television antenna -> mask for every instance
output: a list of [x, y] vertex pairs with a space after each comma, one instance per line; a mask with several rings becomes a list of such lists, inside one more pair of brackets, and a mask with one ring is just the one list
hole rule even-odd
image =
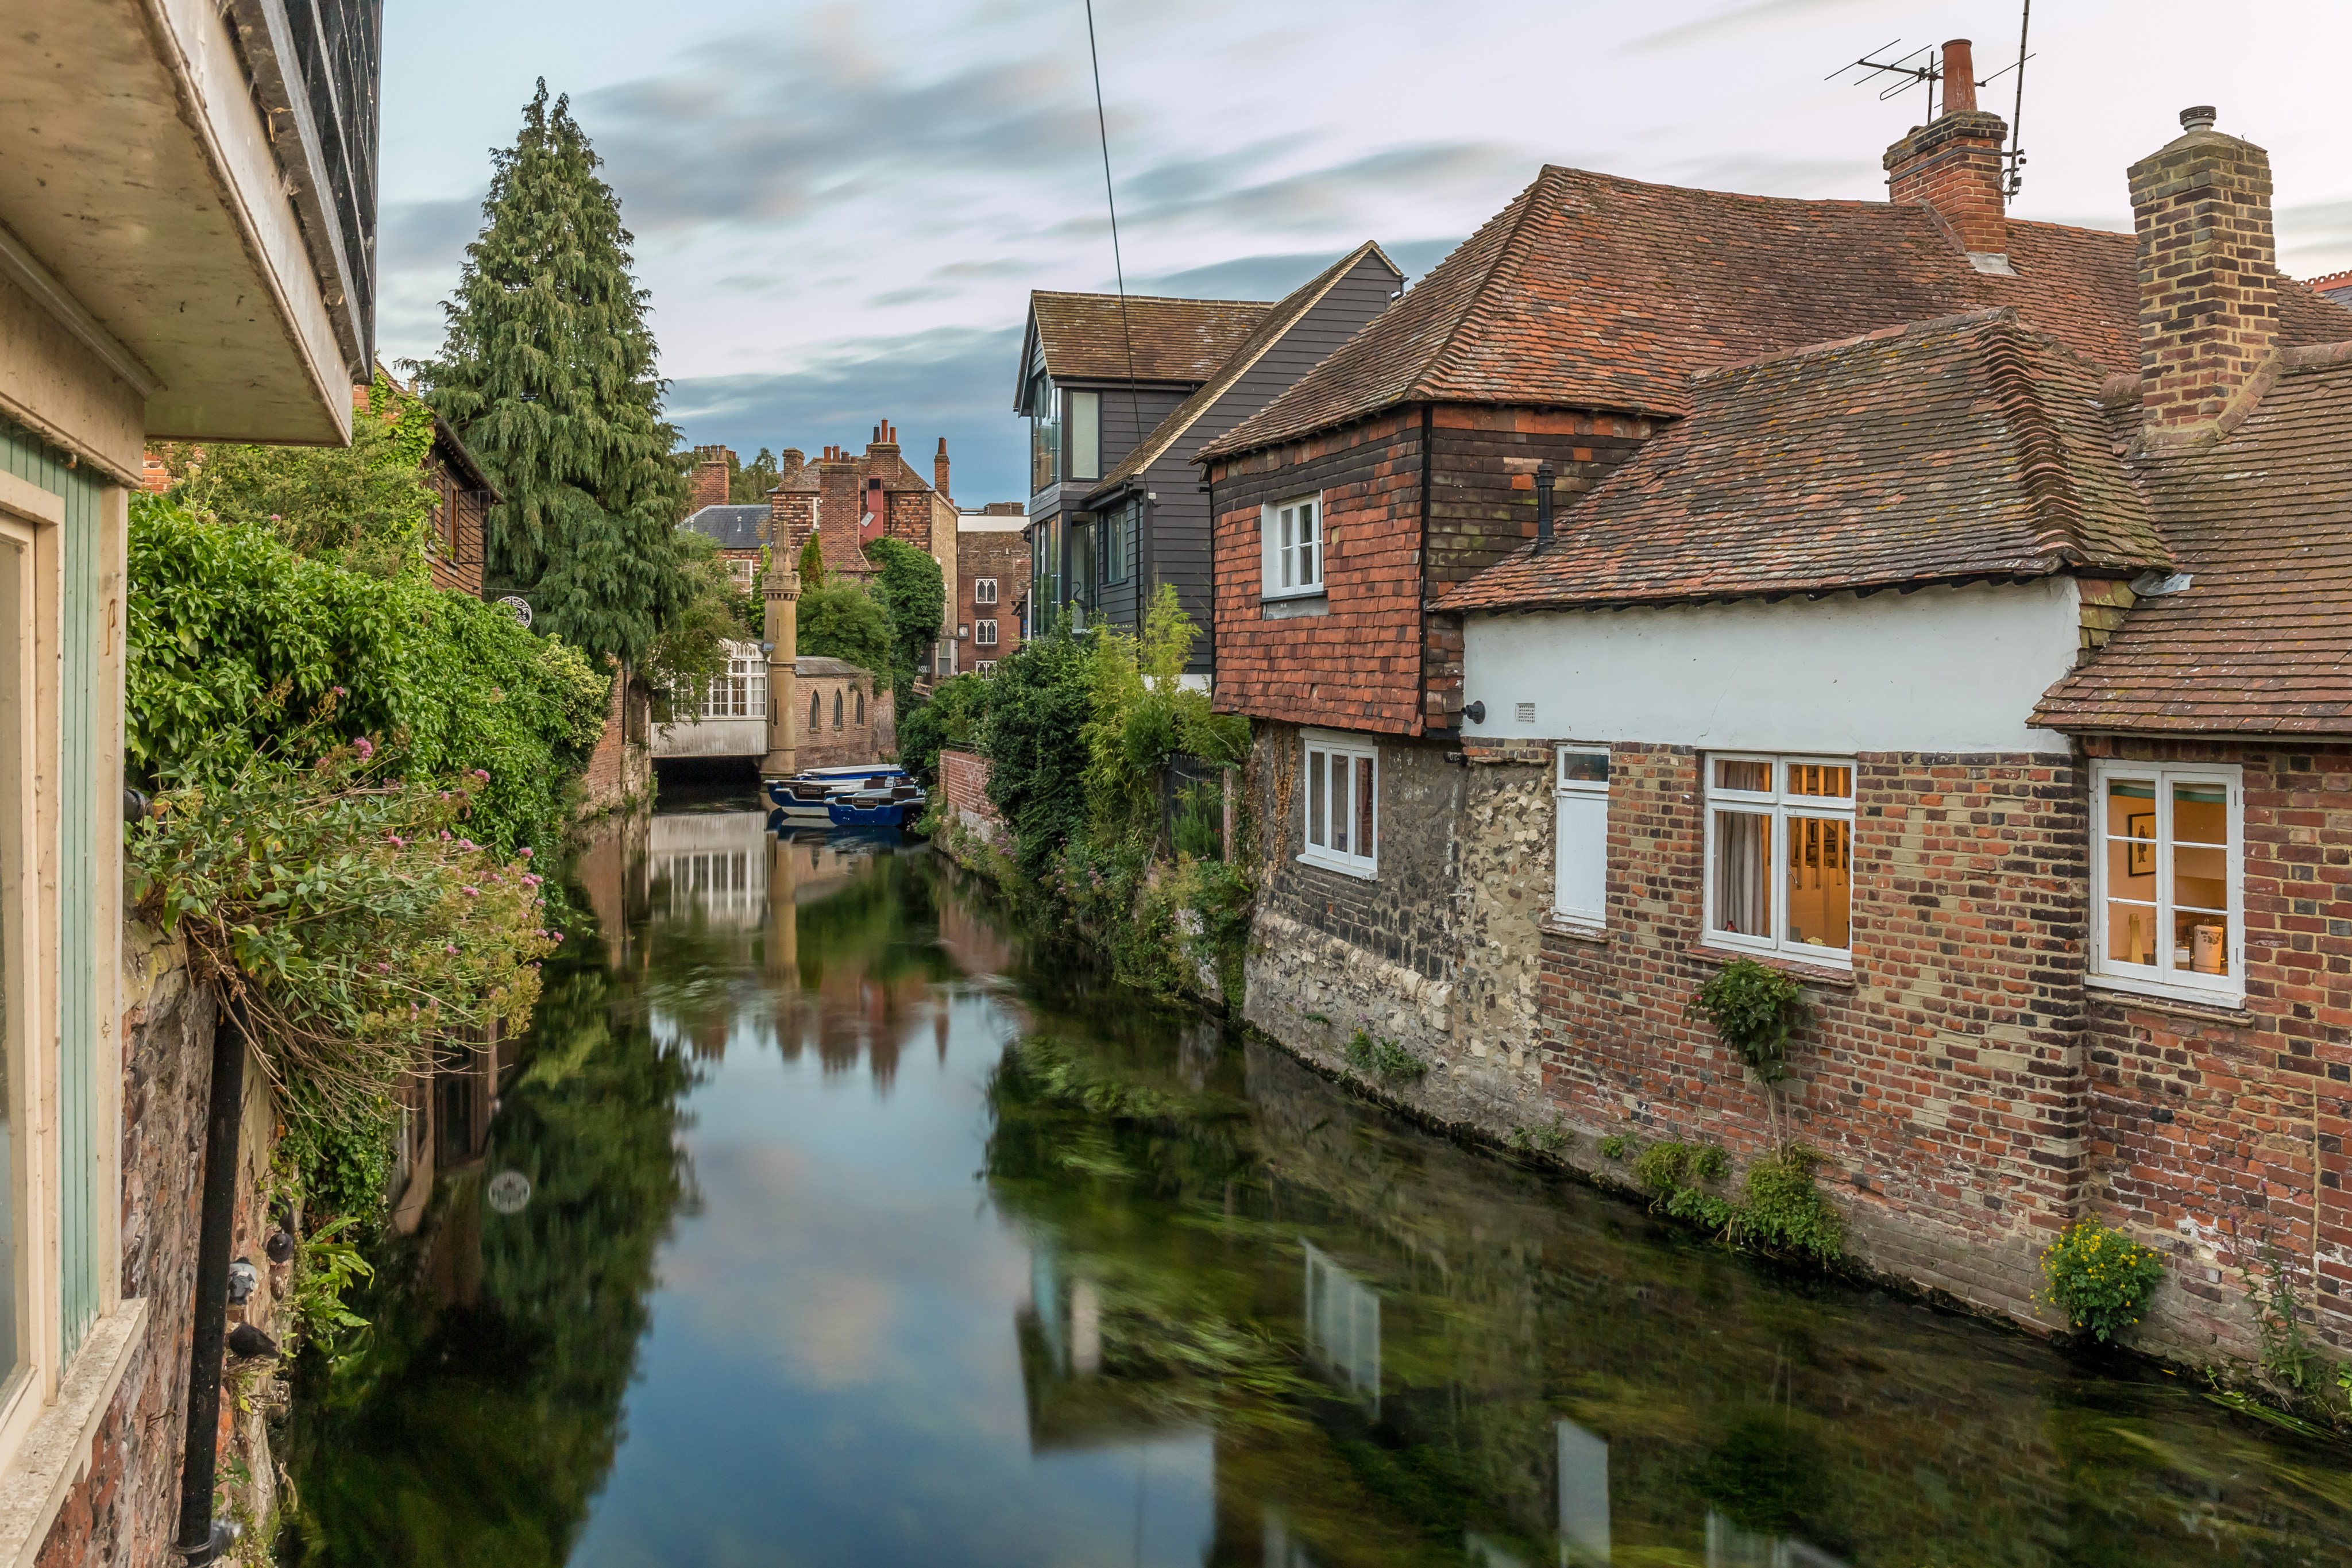
[[[1831, 71], [1823, 80], [1836, 80], [1853, 71], [1861, 73], [1849, 79], [1849, 85], [1877, 85], [1879, 101], [1888, 101], [1916, 87], [1926, 89], [1928, 120], [1935, 118], [1939, 85], [1944, 79], [1939, 51], [1933, 46], [1924, 46], [1899, 55], [1888, 54], [1901, 46], [1898, 37]], [[1977, 88], [1989, 87], [2001, 76], [2015, 72], [2013, 109], [2009, 123], [2009, 146], [2000, 154], [2007, 167], [2003, 187], [2005, 196], [2014, 197], [2021, 187], [2023, 164], [2027, 162], [2020, 139], [2025, 66], [2033, 56], [2029, 48], [2031, 0], [2022, 0], [2018, 58], [2010, 65], [1974, 83]]]

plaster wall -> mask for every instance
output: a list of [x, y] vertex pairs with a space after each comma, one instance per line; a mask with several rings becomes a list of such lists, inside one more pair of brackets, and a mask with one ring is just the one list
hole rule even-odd
[[[2041, 693], [2072, 668], [2080, 637], [2076, 583], [2059, 576], [2023, 585], [1984, 585], [1823, 599], [1468, 617], [1465, 627], [1465, 699], [1486, 703], [1485, 722], [1462, 721], [1465, 739], [1622, 741], [1715, 750], [1965, 752], [2067, 752], [2067, 740], [2025, 722]], [[1533, 721], [1518, 721], [1517, 705], [1532, 702]]]

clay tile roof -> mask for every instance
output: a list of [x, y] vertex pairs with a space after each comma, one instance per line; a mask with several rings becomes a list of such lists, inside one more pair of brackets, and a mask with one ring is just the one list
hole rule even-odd
[[2352, 735], [2352, 342], [2290, 351], [2278, 361], [2275, 382], [2233, 431], [2197, 447], [2141, 451], [2131, 465], [2189, 587], [2179, 593], [2139, 600], [2118, 632], [2091, 661], [2050, 689], [2033, 722], [2063, 731]]
[[[1201, 450], [1202, 458], [1232, 455], [1355, 421], [1402, 402], [1454, 402], [1607, 409], [1675, 416], [1686, 411], [1693, 372], [1768, 353], [1990, 307], [2015, 306], [2026, 324], [2114, 371], [2137, 368], [2137, 294], [2133, 236], [2011, 220], [2009, 255], [2015, 277], [1979, 273], [1929, 208], [1920, 205], [1784, 199], [1693, 190], [1551, 166], [1386, 313], [1267, 406]], [[2280, 279], [2281, 341], [2291, 344], [2352, 338], [2352, 315], [2292, 280]]]
[[2305, 287], [2322, 296], [2341, 304], [2352, 305], [2352, 270], [2343, 270], [2306, 280]]
[[1367, 241], [1339, 259], [1321, 273], [1267, 309], [1258, 323], [1213, 375], [1157, 426], [1090, 493], [1097, 496], [1148, 468], [1161, 457], [1344, 278], [1366, 258], [1376, 256], [1402, 279], [1402, 274], [1376, 242]]
[[1130, 374], [1127, 346], [1132, 342], [1134, 379], [1146, 382], [1197, 383], [1207, 380], [1233, 355], [1271, 308], [1267, 302], [1128, 296], [1124, 323], [1118, 295], [1039, 291], [1031, 293], [1031, 311], [1034, 332], [1043, 348], [1047, 374], [1057, 380], [1127, 380]]
[[1531, 543], [1451, 592], [1440, 607], [1454, 611], [1673, 602], [2038, 575], [2084, 565], [2128, 574], [2168, 558], [2116, 451], [2100, 391], [2106, 374], [2051, 339], [2021, 329], [2013, 309], [1950, 317], [1765, 357], [1691, 377], [1684, 395], [1691, 411], [1558, 518], [1553, 546], [1538, 555]]
[[680, 526], [710, 537], [720, 549], [757, 549], [762, 544], [772, 509], [765, 503], [705, 506], [688, 517]]
[[822, 516], [815, 532], [820, 541], [820, 551], [828, 575], [871, 577], [877, 570], [863, 549], [856, 522], [845, 521], [837, 521]]

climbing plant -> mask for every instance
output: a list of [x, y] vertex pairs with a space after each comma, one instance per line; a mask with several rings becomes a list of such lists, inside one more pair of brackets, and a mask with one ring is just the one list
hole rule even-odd
[[1784, 1142], [1779, 1111], [1779, 1085], [1788, 1077], [1788, 1050], [1792, 1035], [1810, 1019], [1810, 1008], [1795, 979], [1743, 956], [1727, 963], [1704, 984], [1686, 1008], [1686, 1015], [1706, 1018], [1720, 1038], [1763, 1086], [1776, 1144]]

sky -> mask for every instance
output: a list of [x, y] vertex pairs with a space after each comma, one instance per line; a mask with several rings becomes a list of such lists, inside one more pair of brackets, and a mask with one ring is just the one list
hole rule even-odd
[[[1011, 408], [1028, 290], [1112, 289], [1116, 279], [1083, 0], [872, 0], [859, 5], [713, 0], [660, 9], [622, 0], [402, 0], [387, 8], [383, 110], [379, 351], [391, 363], [432, 354], [488, 181], [490, 147], [512, 142], [536, 78], [569, 99], [619, 196], [670, 383], [667, 411], [689, 442], [755, 449], [862, 445], [886, 417], [918, 464], [946, 436], [960, 504], [1023, 498], [1025, 434]], [[1094, 16], [1121, 258], [1130, 292], [1272, 300], [1369, 237], [1417, 278], [1551, 162], [1680, 184], [1789, 196], [1884, 200], [1883, 149], [1924, 117], [1921, 96], [1824, 79], [1843, 61], [1972, 37], [1981, 79], [2017, 58], [2017, 0], [1096, 0]], [[2352, 5], [2289, 0], [2263, 8], [2259, 39], [2203, 0], [2042, 0], [2026, 68], [2020, 217], [2128, 230], [2126, 167], [2178, 134], [2181, 107], [2214, 103], [2221, 129], [2266, 146], [2273, 157], [2281, 267], [2303, 278], [2352, 267], [2352, 179], [2339, 64], [2352, 50]], [[1982, 106], [2011, 115], [2014, 71], [1981, 90]]]

